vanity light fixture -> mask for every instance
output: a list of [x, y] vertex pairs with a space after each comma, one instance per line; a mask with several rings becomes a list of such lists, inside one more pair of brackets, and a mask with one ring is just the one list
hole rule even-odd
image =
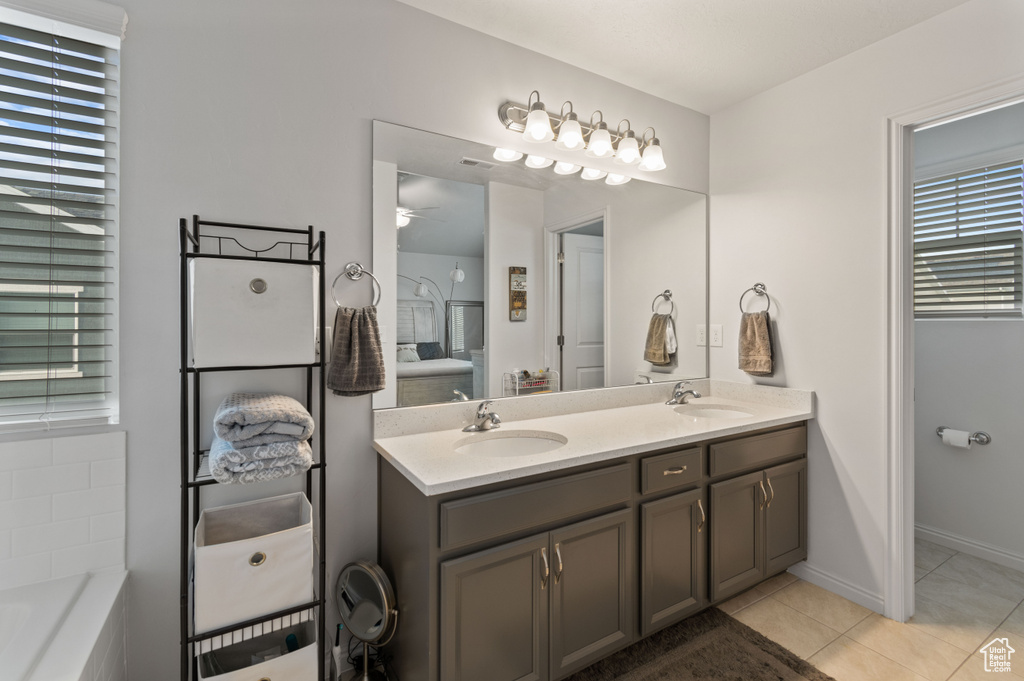
[[[539, 91], [534, 90], [530, 95], [528, 102], [529, 113], [528, 113], [523, 134], [523, 139], [530, 142], [546, 142], [554, 139], [554, 133], [551, 122], [544, 105], [540, 100]], [[537, 101], [533, 101], [533, 95], [537, 95]]]
[[554, 170], [555, 173], [561, 175], [571, 175], [581, 170], [581, 166], [566, 162], [559, 161], [555, 163]]
[[605, 171], [589, 168], [583, 168], [581, 175], [582, 180], [590, 180], [590, 181], [602, 179], [609, 174]]
[[525, 165], [530, 168], [539, 169], [545, 168], [550, 166], [554, 163], [554, 159], [550, 159], [537, 155], [528, 155], [525, 161]]
[[[663, 170], [666, 167], [661, 146], [659, 141], [653, 128], [649, 128], [644, 132], [643, 139], [644, 143], [641, 161], [638, 167], [642, 170], [651, 171]], [[647, 131], [650, 131], [651, 135], [650, 141], [647, 137]]]
[[505, 148], [496, 148], [493, 155], [494, 159], [504, 162], [513, 162], [521, 159], [524, 155], [523, 153], [513, 150]]
[[[499, 118], [506, 129], [521, 133], [524, 139], [534, 143], [554, 140], [556, 148], [563, 151], [582, 151], [591, 158], [615, 158], [616, 162], [628, 165], [639, 164], [640, 170], [651, 171], [661, 170], [666, 167], [660, 143], [651, 127], [647, 129], [641, 139], [637, 138], [628, 119], [623, 119], [614, 133], [610, 131], [600, 110], [594, 112], [588, 123], [581, 123], [571, 101], [566, 101], [558, 114], [548, 113], [540, 99], [539, 91], [535, 90], [530, 93], [527, 105], [507, 101], [499, 107]], [[512, 161], [522, 157], [519, 152], [498, 149], [495, 153], [495, 158], [502, 161]], [[652, 134], [648, 139], [647, 130]], [[627, 128], [622, 129], [623, 122]]]
[[614, 173], [609, 173], [605, 179], [605, 183], [609, 185], [622, 185], [628, 183], [632, 179], [628, 176]]

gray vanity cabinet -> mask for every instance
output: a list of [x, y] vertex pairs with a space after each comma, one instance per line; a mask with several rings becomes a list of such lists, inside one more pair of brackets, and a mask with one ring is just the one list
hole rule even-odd
[[762, 506], [764, 497], [760, 494], [760, 487], [763, 481], [763, 472], [759, 471], [710, 485], [709, 490], [710, 527], [709, 534], [711, 547], [710, 566], [711, 578], [710, 597], [713, 603], [761, 582], [765, 574], [764, 538]]
[[706, 502], [702, 488], [641, 504], [641, 635], [645, 636], [702, 609], [706, 604]]
[[633, 625], [632, 590], [632, 512], [627, 509], [561, 528], [551, 532], [441, 563], [441, 679], [448, 681], [529, 681], [561, 678], [599, 659], [629, 642]]

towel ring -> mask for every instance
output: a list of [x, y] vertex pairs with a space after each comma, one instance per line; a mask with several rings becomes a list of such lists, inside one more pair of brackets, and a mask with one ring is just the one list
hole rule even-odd
[[336, 295], [335, 288], [338, 281], [343, 275], [354, 281], [359, 281], [364, 273], [371, 278], [376, 289], [376, 295], [372, 304], [373, 306], [377, 306], [380, 301], [381, 295], [381, 288], [380, 283], [370, 271], [363, 268], [359, 263], [351, 262], [346, 265], [344, 270], [338, 274], [332, 283], [331, 290], [332, 298], [339, 308], [342, 306]]
[[659, 298], [662, 298], [669, 302], [672, 306], [669, 314], [673, 316], [675, 309], [674, 301], [672, 299], [672, 293], [670, 290], [666, 290], [662, 293], [657, 295], [652, 302], [652, 312], [655, 312], [656, 303]]
[[743, 305], [743, 299], [747, 293], [752, 291], [757, 295], [766, 297], [767, 301], [766, 313], [770, 309], [771, 303], [771, 297], [767, 294], [765, 285], [761, 282], [753, 284], [755, 285], [743, 292], [739, 300], [739, 306], [742, 314], [744, 312]]

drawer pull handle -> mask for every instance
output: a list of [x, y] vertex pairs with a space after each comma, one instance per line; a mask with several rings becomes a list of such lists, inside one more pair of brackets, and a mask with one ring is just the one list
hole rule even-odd
[[662, 476], [677, 475], [681, 474], [687, 470], [687, 466], [678, 466], [664, 470]]
[[770, 508], [771, 503], [774, 499], [775, 493], [773, 488], [771, 484], [770, 478], [766, 477], [766, 481], [771, 495], [768, 499], [765, 505], [766, 508]]
[[556, 542], [555, 547], [555, 554], [557, 561], [557, 568], [554, 580], [557, 585], [562, 575], [563, 569], [563, 565], [560, 550], [560, 544]]
[[541, 555], [543, 562], [543, 573], [541, 579], [541, 590], [545, 589], [547, 585], [550, 572], [547, 552], [547, 548], [541, 548]]
[[706, 514], [702, 506], [702, 502], [699, 498], [697, 501], [698, 510], [699, 508], [701, 515], [701, 520], [698, 526], [697, 531], [699, 533], [701, 532], [706, 522]]
[[760, 504], [760, 509], [764, 509], [767, 501], [768, 497], [763, 481], [759, 481], [759, 485], [761, 490], [762, 496], [762, 500]]
[[256, 552], [250, 556], [249, 560], [249, 564], [254, 567], [262, 565], [266, 560], [267, 557], [265, 553], [261, 552]]

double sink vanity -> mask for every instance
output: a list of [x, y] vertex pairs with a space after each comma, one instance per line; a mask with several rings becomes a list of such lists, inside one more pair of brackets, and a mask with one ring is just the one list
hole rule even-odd
[[379, 562], [395, 583], [400, 615], [398, 631], [390, 647], [399, 676], [407, 681], [558, 680], [654, 632], [744, 590], [807, 558], [807, 493], [806, 422], [813, 417], [813, 392], [703, 380], [693, 382], [702, 397], [667, 405], [673, 393], [671, 383], [498, 400], [487, 406], [501, 426], [466, 433], [482, 405], [464, 402], [375, 411], [375, 448], [379, 454]]

